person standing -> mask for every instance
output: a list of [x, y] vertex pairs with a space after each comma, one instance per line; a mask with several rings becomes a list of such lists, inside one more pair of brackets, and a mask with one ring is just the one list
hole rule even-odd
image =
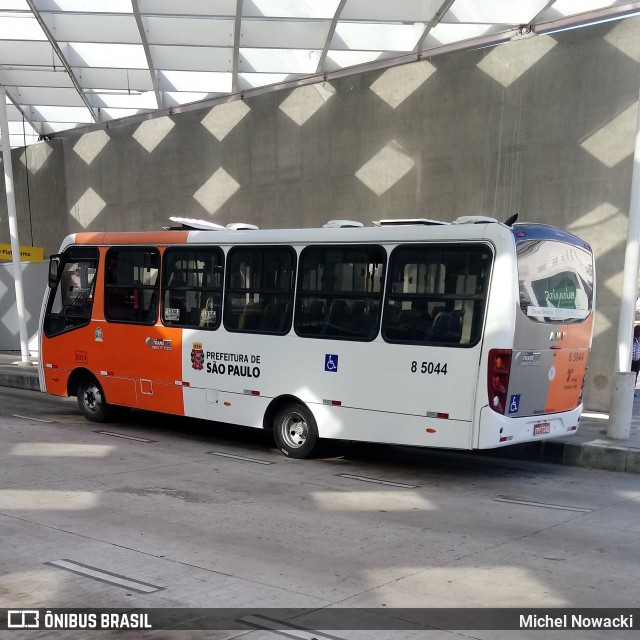
[[632, 347], [632, 356], [631, 369], [635, 374], [636, 385], [637, 384], [638, 374], [640, 371], [640, 325], [637, 325], [634, 327], [634, 331]]

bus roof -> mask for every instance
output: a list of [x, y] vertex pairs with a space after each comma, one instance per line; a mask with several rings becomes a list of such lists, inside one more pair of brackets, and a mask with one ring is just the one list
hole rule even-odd
[[458, 219], [452, 223], [441, 223], [427, 219], [399, 220], [394, 225], [389, 219], [375, 226], [327, 225], [321, 228], [273, 229], [258, 229], [248, 225], [230, 225], [216, 229], [210, 226], [208, 230], [183, 229], [131, 232], [81, 232], [67, 236], [61, 246], [61, 252], [67, 246], [74, 244], [111, 246], [116, 245], [160, 245], [195, 244], [233, 245], [274, 244], [278, 243], [299, 244], [319, 243], [324, 244], [357, 243], [455, 241], [478, 241], [485, 240], [500, 244], [512, 244], [521, 238], [542, 239], [554, 239], [582, 246], [589, 250], [589, 245], [571, 234], [551, 226], [532, 223], [521, 223], [510, 227], [494, 219], [481, 216], [471, 216]]

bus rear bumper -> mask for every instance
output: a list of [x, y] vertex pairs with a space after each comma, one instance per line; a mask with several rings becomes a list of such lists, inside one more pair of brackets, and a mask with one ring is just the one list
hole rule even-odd
[[489, 449], [514, 444], [530, 442], [568, 436], [576, 433], [583, 408], [582, 404], [572, 410], [560, 413], [515, 418], [501, 415], [493, 411], [487, 406], [482, 408], [480, 414], [479, 435], [477, 449]]

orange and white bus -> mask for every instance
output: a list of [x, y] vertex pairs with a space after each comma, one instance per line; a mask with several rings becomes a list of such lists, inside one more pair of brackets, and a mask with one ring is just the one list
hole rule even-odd
[[336, 220], [319, 229], [263, 230], [236, 224], [231, 229], [187, 221], [182, 227], [158, 232], [79, 233], [68, 236], [51, 262], [49, 283], [40, 320], [40, 384], [44, 393], [77, 397], [79, 408], [89, 421], [105, 421], [114, 407], [129, 407], [271, 430], [278, 446], [288, 457], [308, 457], [322, 438], [466, 449], [484, 449], [575, 433], [582, 410], [582, 392], [592, 335], [594, 308], [594, 259], [589, 245], [565, 231], [539, 224], [502, 224], [491, 218], [473, 217], [446, 223], [424, 220], [381, 221], [372, 227]]

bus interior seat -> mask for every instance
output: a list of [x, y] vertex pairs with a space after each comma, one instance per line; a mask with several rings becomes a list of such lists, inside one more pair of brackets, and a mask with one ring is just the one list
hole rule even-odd
[[283, 303], [276, 300], [272, 300], [266, 304], [263, 312], [260, 318], [260, 328], [266, 331], [282, 332], [286, 319], [286, 305]]
[[370, 322], [367, 310], [366, 302], [362, 300], [356, 300], [353, 304], [351, 315], [351, 320], [353, 327], [353, 333], [357, 336], [368, 336], [370, 333]]
[[331, 334], [329, 335], [341, 334], [348, 329], [347, 325], [349, 317], [349, 311], [348, 306], [345, 300], [334, 300], [331, 305], [329, 312], [326, 316], [325, 323], [322, 332], [324, 334]]
[[449, 311], [443, 310], [438, 312], [434, 319], [431, 335], [431, 341], [447, 343], [459, 343], [462, 333], [462, 324], [463, 310], [457, 310]]
[[239, 318], [238, 325], [239, 330], [251, 331], [259, 328], [259, 324], [262, 308], [262, 304], [258, 302], [256, 303], [250, 303], [245, 306]]

